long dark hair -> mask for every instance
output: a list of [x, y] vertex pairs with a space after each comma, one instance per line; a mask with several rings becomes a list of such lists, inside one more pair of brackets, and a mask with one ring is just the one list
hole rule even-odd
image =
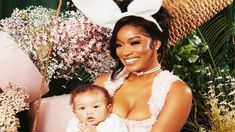
[[124, 67], [124, 66], [121, 62], [116, 53], [116, 44], [117, 34], [122, 27], [126, 25], [130, 25], [135, 26], [141, 30], [142, 32], [146, 34], [154, 40], [159, 40], [161, 41], [161, 45], [159, 49], [158, 50], [158, 58], [162, 66], [164, 67], [163, 60], [165, 59], [168, 47], [167, 43], [169, 36], [169, 32], [170, 20], [171, 18], [165, 8], [161, 7], [161, 9], [155, 14], [153, 16], [162, 28], [163, 32], [160, 31], [156, 25], [156, 24], [141, 17], [135, 16], [128, 16], [124, 17], [117, 21], [117, 23], [116, 23], [110, 40], [109, 47], [111, 54], [112, 57], [116, 60], [117, 64], [115, 68], [113, 70], [111, 77], [112, 80], [116, 78], [117, 75], [121, 72]]

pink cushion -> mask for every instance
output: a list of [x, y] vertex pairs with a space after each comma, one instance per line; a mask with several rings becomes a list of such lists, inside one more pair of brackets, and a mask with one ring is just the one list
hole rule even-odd
[[[41, 101], [40, 110], [39, 119], [38, 117], [37, 131], [40, 132], [65, 132], [67, 125], [73, 114], [72, 110], [69, 104], [70, 94], [66, 94], [68, 95], [63, 95], [50, 97], [44, 98]], [[31, 104], [30, 109], [28, 112], [29, 119], [31, 127], [32, 129], [33, 122], [35, 115], [35, 108], [37, 100]]]
[[[22, 50], [12, 38], [5, 32], [0, 32], [0, 87], [3, 91], [7, 91], [6, 87], [9, 82], [13, 82], [13, 83], [26, 87], [27, 94], [28, 92], [30, 96], [28, 100], [26, 101], [30, 103], [37, 99], [38, 99], [39, 95], [40, 88], [42, 76], [35, 65], [33, 63], [30, 59]], [[44, 88], [43, 94], [47, 93], [48, 92], [48, 88]]]

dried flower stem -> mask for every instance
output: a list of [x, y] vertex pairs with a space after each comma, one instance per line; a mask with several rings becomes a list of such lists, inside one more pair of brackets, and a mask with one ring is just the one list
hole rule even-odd
[[[36, 132], [37, 128], [37, 124], [40, 110], [41, 98], [42, 94], [43, 96], [43, 90], [44, 92], [45, 85], [47, 81], [47, 75], [50, 59], [52, 50], [52, 46], [50, 45], [48, 48], [48, 53], [47, 58], [46, 65], [43, 76], [40, 88], [39, 98], [36, 105], [36, 112], [33, 124], [33, 127], [32, 132]], [[62, 4], [62, 0], [59, 0], [59, 4], [57, 10], [56, 16], [58, 17], [59, 16]]]
[[46, 85], [47, 79], [47, 74], [49, 65], [50, 55], [51, 57], [52, 46], [49, 46], [48, 51], [46, 66], [44, 72], [40, 88], [39, 98], [36, 105], [36, 112], [33, 124], [33, 127], [32, 132], [36, 132], [37, 127], [37, 123], [39, 115], [41, 101], [41, 97], [43, 94], [44, 89]]
[[56, 16], [59, 16], [61, 10], [62, 4], [62, 0], [59, 0], [59, 4], [57, 10]]

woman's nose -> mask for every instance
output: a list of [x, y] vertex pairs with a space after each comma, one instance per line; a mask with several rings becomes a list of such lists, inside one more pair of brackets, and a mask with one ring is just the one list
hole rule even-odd
[[132, 47], [131, 47], [127, 45], [123, 47], [123, 51], [122, 52], [124, 56], [127, 56], [131, 54], [132, 52]]

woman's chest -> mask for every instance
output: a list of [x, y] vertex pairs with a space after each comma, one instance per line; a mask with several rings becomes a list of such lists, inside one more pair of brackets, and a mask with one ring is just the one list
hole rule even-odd
[[151, 83], [146, 82], [145, 84], [134, 84], [130, 85], [130, 83], [124, 83], [116, 92], [113, 98], [113, 113], [114, 113], [124, 118], [132, 120], [141, 120], [149, 118], [151, 115], [150, 111], [149, 110], [149, 100], [151, 96], [152, 87]]

